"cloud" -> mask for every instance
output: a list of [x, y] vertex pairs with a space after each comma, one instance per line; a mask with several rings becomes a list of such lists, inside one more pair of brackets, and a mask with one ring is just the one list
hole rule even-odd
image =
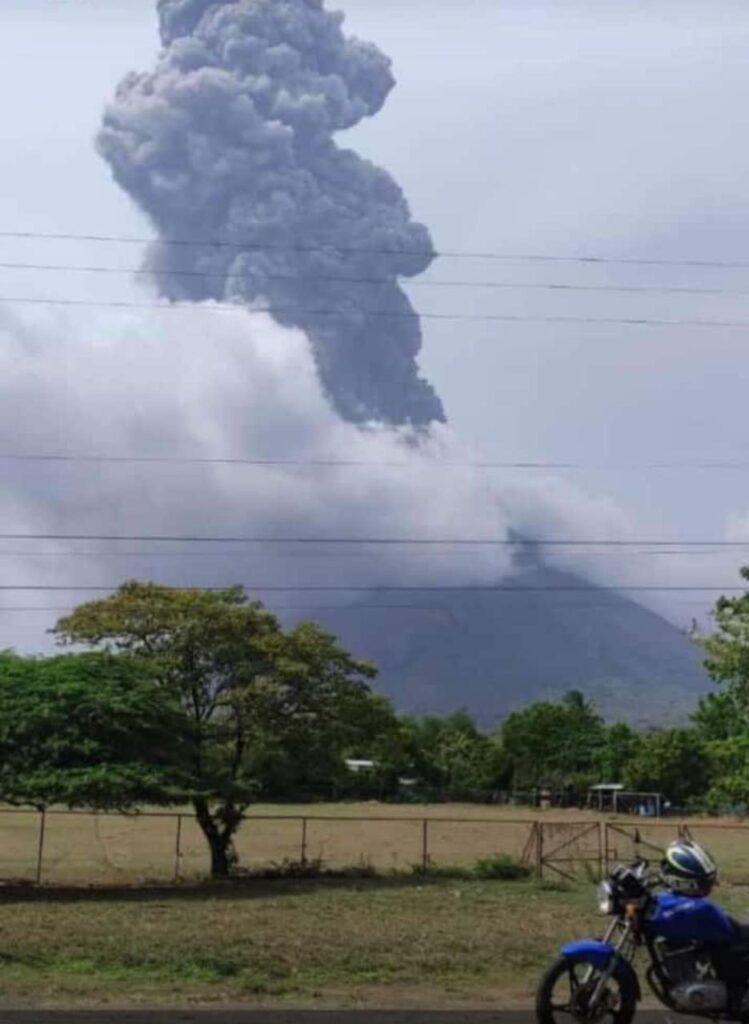
[[[637, 540], [646, 532], [618, 505], [556, 478], [497, 475], [466, 464], [478, 458], [447, 426], [436, 425], [415, 444], [412, 430], [377, 424], [357, 426], [341, 420], [323, 397], [306, 337], [300, 332], [281, 328], [268, 317], [221, 310], [207, 303], [160, 311], [26, 311], [19, 317], [0, 312], [0, 432], [5, 450], [43, 453], [362, 462], [356, 466], [269, 466], [100, 463], [11, 463], [0, 496], [0, 515], [5, 532], [192, 536], [484, 538]], [[288, 593], [256, 592], [273, 606], [308, 606], [373, 600], [362, 593], [294, 591], [309, 585], [366, 587], [492, 585], [512, 579], [522, 585], [528, 550], [516, 558], [512, 547], [214, 545], [189, 543], [0, 541], [6, 585], [58, 586], [62, 593], [5, 591], [2, 606], [67, 606], [87, 596], [63, 589], [72, 585], [115, 586], [129, 576], [182, 585], [280, 585], [292, 588]], [[736, 577], [733, 555], [685, 557], [583, 548], [546, 548], [532, 560], [580, 573], [582, 580], [607, 585], [729, 583]], [[0, 619], [0, 644], [39, 647], [42, 629], [55, 617], [4, 613]], [[642, 595], [643, 602], [664, 611], [669, 595]], [[692, 613], [671, 599], [670, 614], [683, 624]], [[418, 594], [390, 595], [376, 599], [418, 601]]]
[[[88, 454], [359, 461], [378, 465], [346, 467], [14, 463], [0, 497], [0, 509], [6, 532], [138, 535], [380, 536], [437, 538], [465, 534], [489, 539], [506, 535], [506, 518], [489, 483], [469, 469], [451, 471], [448, 487], [440, 459], [460, 451], [448, 428], [440, 428], [416, 447], [410, 430], [371, 424], [363, 429], [340, 420], [323, 398], [305, 336], [278, 326], [270, 318], [217, 310], [209, 304], [139, 314], [74, 312], [0, 316], [0, 434], [15, 451]], [[4, 548], [5, 583], [115, 585], [131, 574], [180, 584], [221, 585], [236, 582], [252, 585], [434, 583], [457, 572], [465, 580], [492, 581], [510, 568], [506, 550], [489, 559], [480, 551], [456, 556], [437, 550], [317, 548], [98, 543], [0, 542]], [[72, 551], [89, 551], [91, 557], [49, 557]], [[21, 595], [9, 591], [3, 603], [15, 606]], [[53, 594], [33, 594], [31, 602], [48, 603]], [[62, 601], [81, 598], [64, 592]], [[111, 558], [135, 550], [142, 554]], [[275, 596], [279, 603], [295, 596]]]

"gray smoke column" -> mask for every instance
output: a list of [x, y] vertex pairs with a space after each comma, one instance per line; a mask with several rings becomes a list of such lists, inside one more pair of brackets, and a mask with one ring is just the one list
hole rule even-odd
[[[419, 321], [397, 279], [422, 273], [434, 258], [428, 229], [412, 220], [404, 194], [388, 173], [335, 142], [335, 135], [379, 111], [394, 83], [389, 60], [374, 46], [343, 35], [341, 13], [326, 11], [320, 0], [158, 0], [163, 48], [155, 72], [126, 76], [107, 110], [97, 143], [119, 183], [150, 217], [163, 241], [152, 244], [146, 258], [162, 295], [174, 300], [224, 299], [269, 306], [278, 323], [303, 329], [311, 341], [321, 382], [334, 407], [347, 421], [423, 425], [445, 419], [440, 399], [419, 373], [417, 357], [422, 342]], [[205, 241], [200, 245], [165, 245], [166, 240]]]

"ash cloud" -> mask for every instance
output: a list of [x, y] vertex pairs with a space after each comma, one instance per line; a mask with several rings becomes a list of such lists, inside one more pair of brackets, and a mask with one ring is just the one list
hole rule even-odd
[[[142, 535], [475, 538], [497, 541], [515, 536], [600, 538], [639, 537], [644, 531], [611, 501], [592, 498], [570, 484], [555, 480], [499, 479], [467, 464], [476, 459], [447, 426], [434, 425], [417, 447], [409, 443], [411, 431], [382, 425], [364, 430], [339, 418], [323, 398], [305, 335], [240, 310], [217, 314], [208, 302], [173, 310], [130, 313], [28, 311], [15, 316], [0, 310], [0, 436], [21, 451], [212, 458], [251, 457], [299, 464], [266, 466], [94, 463], [15, 463], [0, 493], [0, 515], [5, 532]], [[315, 617], [315, 607], [357, 603], [421, 603], [424, 595], [384, 593], [372, 598], [353, 591], [305, 592], [307, 586], [370, 587], [494, 584], [503, 580], [522, 582], [523, 568], [509, 547], [378, 547], [208, 544], [29, 540], [3, 543], [4, 583], [60, 587], [62, 591], [0, 594], [0, 644], [36, 650], [55, 613], [12, 612], [14, 605], [73, 605], [87, 596], [64, 589], [70, 585], [115, 586], [129, 577], [146, 578], [176, 585], [218, 586], [241, 583], [271, 606], [296, 618]], [[583, 552], [551, 549], [543, 558], [556, 567], [582, 572], [592, 582], [627, 585], [658, 575], [667, 580], [695, 579], [695, 567], [665, 559], [656, 571], [632, 558], [592, 558]], [[328, 460], [362, 462], [357, 466], [324, 467], [307, 464]], [[257, 589], [266, 583], [291, 587], [285, 595]], [[717, 575], [713, 559], [703, 569]]]
[[[490, 539], [507, 535], [507, 514], [499, 505], [491, 479], [468, 468], [449, 471], [449, 488], [441, 460], [465, 457], [447, 426], [436, 425], [417, 447], [409, 442], [411, 430], [378, 425], [364, 430], [339, 418], [323, 397], [305, 336], [242, 310], [216, 313], [208, 302], [165, 311], [144, 310], [137, 313], [26, 311], [16, 316], [0, 309], [0, 437], [13, 440], [18, 451], [41, 452], [69, 452], [229, 458], [246, 456], [299, 463], [269, 466], [100, 463], [15, 463], [0, 493], [0, 518], [5, 532], [113, 535], [359, 537], [377, 536], [439, 538], [461, 532]], [[65, 590], [70, 586], [116, 587], [126, 578], [154, 579], [179, 586], [219, 586], [242, 583], [261, 600], [295, 618], [315, 617], [315, 608], [367, 599], [345, 587], [439, 584], [451, 579], [490, 583], [511, 571], [510, 551], [319, 545], [54, 541], [2, 541], [4, 584], [61, 588], [57, 591], [10, 591], [0, 596], [0, 644], [38, 650], [44, 629], [57, 617], [54, 610], [33, 615], [15, 606], [71, 606], [91, 595]], [[359, 461], [365, 465], [330, 467], [303, 464], [320, 460]], [[322, 585], [345, 589], [310, 594], [303, 588]], [[263, 585], [290, 587], [289, 593], [265, 592]], [[377, 602], [398, 601], [398, 595], [386, 593]]]
[[325, 10], [321, 0], [160, 0], [158, 7], [163, 48], [155, 71], [127, 76], [107, 110], [97, 143], [115, 178], [152, 220], [162, 240], [205, 240], [200, 246], [151, 245], [145, 259], [162, 295], [172, 300], [221, 299], [268, 306], [278, 324], [302, 329], [309, 339], [324, 392], [340, 416], [356, 423], [371, 421], [420, 427], [445, 419], [442, 404], [430, 384], [420, 375], [417, 359], [422, 339], [419, 321], [398, 280], [424, 272], [434, 257], [428, 229], [413, 220], [401, 189], [387, 172], [339, 145], [335, 136], [380, 110], [395, 82], [388, 59], [375, 46], [344, 35], [341, 14]]

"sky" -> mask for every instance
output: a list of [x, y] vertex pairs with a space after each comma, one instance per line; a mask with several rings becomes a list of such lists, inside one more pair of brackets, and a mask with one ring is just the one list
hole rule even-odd
[[[690, 3], [551, 0], [337, 0], [349, 31], [374, 42], [392, 58], [397, 84], [381, 114], [347, 133], [346, 143], [389, 170], [404, 188], [416, 217], [428, 225], [439, 251], [749, 262], [749, 148], [743, 114], [749, 83], [749, 10], [739, 2]], [[633, 536], [684, 539], [749, 536], [749, 418], [745, 415], [747, 329], [643, 325], [425, 321], [421, 366], [444, 401], [451, 429], [483, 460], [579, 463], [558, 484], [625, 511]], [[142, 215], [116, 186], [93, 144], [103, 109], [124, 73], [153, 66], [157, 43], [153, 0], [5, 0], [0, 11], [0, 90], [6, 101], [0, 157], [0, 230], [143, 236], [151, 232]], [[610, 318], [749, 321], [749, 269], [444, 258], [407, 288], [419, 312]], [[126, 299], [142, 294], [131, 278], [0, 269], [0, 294]], [[0, 239], [0, 262], [101, 262], [126, 267], [138, 265], [138, 247]], [[747, 294], [573, 292], [431, 285], [431, 281], [744, 289]], [[644, 469], [646, 463], [739, 462], [747, 468], [730, 470]], [[732, 583], [730, 561], [700, 565], [695, 582]], [[10, 423], [1, 447], [19, 447]]]

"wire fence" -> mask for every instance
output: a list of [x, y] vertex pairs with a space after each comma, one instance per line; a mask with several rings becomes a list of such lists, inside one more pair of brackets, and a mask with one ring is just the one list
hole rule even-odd
[[[614, 864], [640, 855], [655, 860], [676, 835], [690, 835], [713, 852], [725, 881], [749, 885], [749, 825], [705, 822], [634, 822], [589, 818], [582, 820], [513, 819], [504, 817], [366, 816], [301, 815], [297, 814], [247, 815], [234, 840], [239, 865], [246, 870], [266, 870], [286, 864], [303, 865], [318, 862], [331, 869], [365, 866], [386, 874], [447, 867], [468, 867], [483, 858], [505, 855], [532, 868], [540, 877], [599, 878]], [[130, 815], [51, 810], [0, 809], [0, 883], [7, 885], [131, 885], [201, 879], [209, 875], [210, 861], [207, 843], [194, 817], [190, 813], [146, 812]]]

